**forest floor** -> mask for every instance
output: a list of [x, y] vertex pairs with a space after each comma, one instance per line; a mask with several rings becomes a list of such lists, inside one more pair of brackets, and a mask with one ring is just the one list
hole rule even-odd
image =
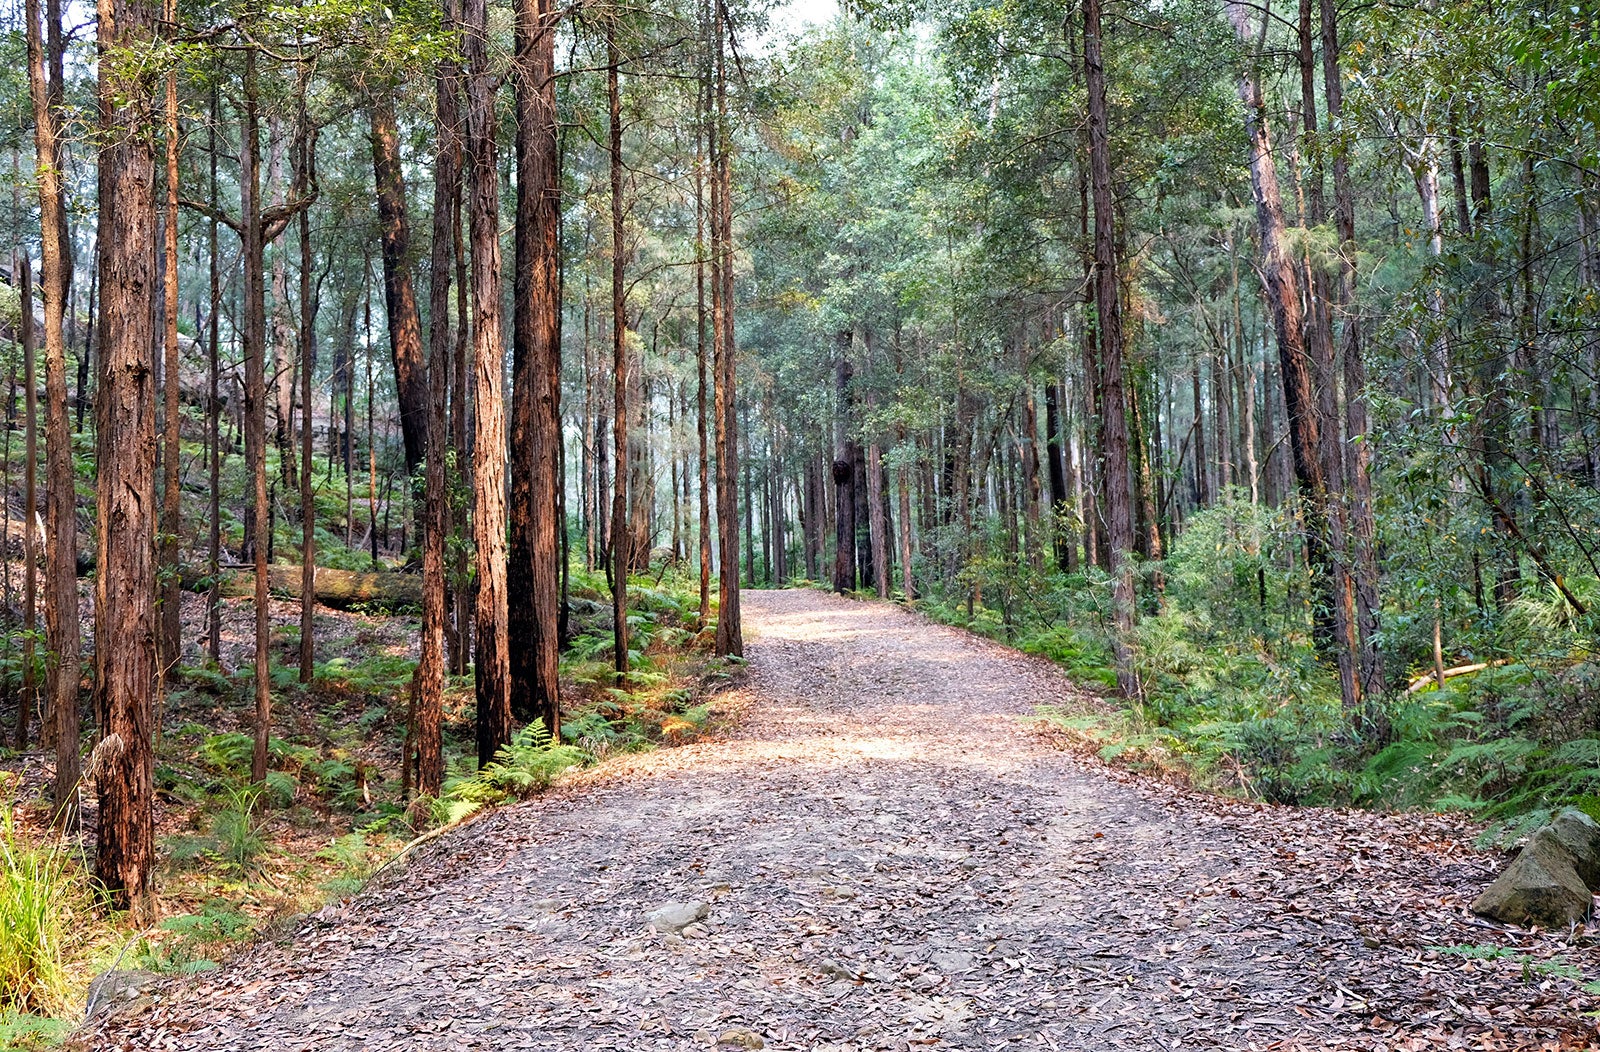
[[[80, 1032], [81, 1049], [591, 1049], [961, 1049], [1598, 1048], [1595, 943], [1504, 928], [1476, 919], [1465, 908], [1499, 863], [1470, 846], [1475, 831], [1455, 818], [1269, 807], [1193, 792], [1065, 750], [1032, 715], [1036, 705], [1094, 705], [1050, 665], [893, 607], [801, 591], [745, 593], [751, 673], [739, 688], [743, 720], [723, 739], [610, 759], [534, 801], [485, 814], [378, 877], [367, 889], [199, 976], [169, 978], [155, 995]], [[680, 935], [653, 931], [647, 915], [672, 901], [707, 905], [710, 914]]]

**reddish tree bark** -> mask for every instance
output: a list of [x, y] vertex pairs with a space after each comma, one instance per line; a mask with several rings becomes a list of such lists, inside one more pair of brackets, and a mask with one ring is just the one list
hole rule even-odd
[[146, 124], [152, 111], [153, 87], [147, 75], [118, 59], [123, 51], [147, 49], [153, 42], [160, 11], [150, 0], [99, 0], [97, 29], [100, 118], [98, 268], [102, 283], [99, 316], [97, 419], [97, 557], [95, 623], [95, 706], [101, 737], [94, 760], [100, 808], [95, 872], [116, 905], [141, 916], [151, 911], [154, 887], [152, 710], [157, 671], [153, 535], [155, 502], [155, 405], [151, 303], [155, 278], [154, 155]]
[[512, 737], [508, 620], [506, 532], [506, 433], [500, 303], [500, 259], [495, 100], [497, 76], [489, 66], [487, 51], [488, 17], [486, 0], [466, 0], [463, 6], [463, 54], [466, 64], [465, 85], [466, 165], [470, 207], [473, 379], [476, 385], [473, 460], [473, 520], [477, 565], [475, 676], [477, 703], [477, 745], [480, 764], [488, 763]]
[[559, 15], [552, 0], [518, 0], [516, 11], [517, 193], [513, 377], [511, 550], [508, 573], [511, 646], [511, 700], [513, 715], [522, 720], [542, 719], [551, 736], [559, 736], [559, 650], [560, 582], [558, 482], [563, 452], [560, 419], [560, 203], [561, 197], [555, 90], [554, 43]]
[[408, 475], [415, 472], [424, 456], [428, 399], [421, 327], [410, 266], [410, 229], [393, 96], [386, 87], [376, 92], [369, 107], [370, 131], [389, 342], [394, 367], [399, 414]]

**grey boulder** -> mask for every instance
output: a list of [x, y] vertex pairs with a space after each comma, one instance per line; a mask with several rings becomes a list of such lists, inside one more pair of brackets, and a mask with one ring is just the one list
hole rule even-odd
[[1559, 815], [1552, 824], [1533, 834], [1518, 855], [1471, 905], [1474, 912], [1508, 923], [1556, 929], [1585, 922], [1592, 906], [1592, 891], [1600, 885], [1600, 826], [1582, 812], [1570, 808]]

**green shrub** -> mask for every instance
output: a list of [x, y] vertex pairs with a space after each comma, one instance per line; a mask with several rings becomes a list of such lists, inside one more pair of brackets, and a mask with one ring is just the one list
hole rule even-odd
[[58, 843], [31, 844], [16, 827], [9, 801], [4, 803], [4, 817], [0, 821], [0, 1009], [18, 1012], [52, 1012], [66, 1007], [68, 979], [65, 968], [68, 949], [90, 908], [86, 889], [65, 848]]
[[447, 779], [435, 815], [440, 820], [454, 822], [482, 808], [529, 796], [549, 787], [560, 773], [590, 761], [591, 755], [583, 749], [554, 742], [541, 720], [535, 720], [517, 732], [511, 741], [498, 751], [494, 760], [474, 772], [457, 772]]
[[266, 841], [256, 812], [265, 791], [259, 786], [245, 786], [231, 789], [227, 792], [226, 806], [213, 817], [210, 826], [210, 833], [218, 855], [224, 864], [239, 875], [246, 876], [256, 871], [259, 857], [266, 850]]

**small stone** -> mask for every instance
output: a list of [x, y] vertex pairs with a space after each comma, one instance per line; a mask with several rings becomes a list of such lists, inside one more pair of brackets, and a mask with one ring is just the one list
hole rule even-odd
[[728, 1045], [753, 1050], [758, 1050], [764, 1048], [764, 1041], [761, 1036], [746, 1028], [736, 1027], [722, 1031], [717, 1040], [718, 1045]]
[[1377, 949], [1381, 947], [1381, 941], [1372, 936], [1368, 935], [1363, 937], [1363, 945], [1369, 949]]
[[706, 917], [709, 912], [709, 904], [703, 901], [681, 902], [676, 901], [667, 903], [648, 914], [647, 919], [651, 927], [662, 933], [676, 934], [695, 922]]
[[681, 936], [674, 934], [667, 934], [662, 937], [662, 945], [671, 948], [677, 948], [682, 947], [685, 943], [685, 939]]
[[102, 973], [90, 982], [86, 1006], [86, 1016], [91, 1018], [115, 1008], [128, 1005], [139, 1000], [146, 990], [161, 978], [157, 973], [141, 970], [111, 970]]
[[935, 951], [930, 957], [929, 963], [946, 973], [954, 973], [965, 972], [971, 969], [974, 963], [973, 955], [967, 951], [955, 950]]
[[818, 970], [821, 975], [834, 979], [847, 980], [853, 980], [857, 978], [858, 972], [835, 960], [825, 960], [819, 965]]

